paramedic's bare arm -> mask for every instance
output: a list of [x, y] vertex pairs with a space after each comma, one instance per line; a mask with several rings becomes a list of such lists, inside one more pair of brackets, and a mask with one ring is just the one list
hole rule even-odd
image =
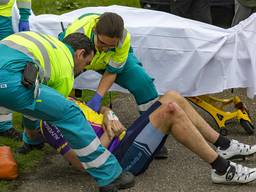
[[104, 96], [106, 93], [110, 88], [113, 84], [116, 79], [117, 75], [117, 74], [106, 72], [108, 71], [105, 71], [100, 81], [99, 85], [97, 89], [97, 93], [101, 95], [102, 96]]
[[62, 156], [69, 162], [69, 164], [70, 162], [72, 166], [81, 171], [84, 171], [83, 165], [81, 163], [77, 156], [77, 155], [73, 149], [70, 150]]

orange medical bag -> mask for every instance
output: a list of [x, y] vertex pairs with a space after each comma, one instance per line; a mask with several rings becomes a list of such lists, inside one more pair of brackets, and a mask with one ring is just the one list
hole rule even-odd
[[12, 151], [11, 151], [10, 147], [6, 146], [0, 146], [0, 179], [7, 179], [9, 180], [16, 179], [18, 175], [17, 163], [15, 161], [13, 157]]

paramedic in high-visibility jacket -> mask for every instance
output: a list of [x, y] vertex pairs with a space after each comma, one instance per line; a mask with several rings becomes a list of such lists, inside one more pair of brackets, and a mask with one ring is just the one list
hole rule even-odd
[[[14, 33], [13, 27], [12, 24], [12, 9], [15, 3], [15, 0], [0, 0], [0, 40]], [[13, 129], [12, 118], [12, 114], [7, 111], [0, 109], [0, 111], [5, 115], [0, 115], [0, 135], [19, 140], [21, 139], [21, 135], [14, 127]], [[29, 31], [29, 17], [31, 13], [31, 0], [16, 0], [16, 3], [19, 10], [20, 19], [19, 20], [19, 31]]]
[[[158, 100], [158, 93], [153, 82], [153, 79], [148, 75], [143, 67], [134, 54], [131, 45], [131, 35], [124, 27], [124, 23], [122, 17], [115, 13], [110, 12], [106, 12], [100, 15], [98, 14], [86, 14], [81, 16], [70, 25], [69, 25], [66, 30], [58, 35], [60, 40], [66, 36], [75, 32], [79, 32], [83, 33], [90, 38], [91, 42], [94, 46], [95, 52], [95, 56], [90, 64], [84, 68], [87, 70], [93, 70], [103, 74], [95, 94], [90, 101], [86, 104], [95, 111], [99, 111], [102, 99], [105, 94], [110, 88], [114, 82], [123, 88], [128, 89], [135, 99], [138, 106], [139, 111], [142, 112], [146, 111], [154, 102]], [[155, 157], [156, 158], [168, 158], [168, 153], [167, 149], [164, 145]]]
[[94, 46], [95, 50], [95, 55], [90, 65], [86, 66], [85, 69], [97, 71], [103, 74], [95, 95], [87, 104], [91, 108], [96, 111], [99, 111], [102, 98], [112, 85], [114, 82], [124, 88], [128, 89], [133, 95], [140, 111], [145, 111], [158, 97], [157, 91], [153, 83], [153, 79], [147, 74], [142, 65], [137, 59], [132, 50], [131, 43], [131, 35], [124, 27], [124, 23], [122, 17], [115, 13], [110, 12], [106, 12], [100, 15], [98, 14], [86, 14], [80, 17], [67, 27], [66, 31], [59, 35], [59, 40], [66, 36], [75, 32], [81, 32], [90, 38], [91, 42]]
[[[115, 189], [121, 187], [125, 187], [129, 184], [134, 182], [132, 174], [129, 178], [123, 172], [116, 158], [106, 149], [101, 145], [91, 126], [84, 117], [83, 113], [77, 105], [65, 98], [69, 95], [72, 89], [74, 81], [74, 76], [79, 74], [92, 60], [94, 53], [89, 40], [83, 33], [74, 33], [66, 37], [62, 42], [51, 36], [33, 32], [21, 32], [9, 36], [0, 42], [0, 106], [21, 113], [26, 117], [23, 120], [23, 125], [28, 129], [35, 129], [39, 127], [38, 120], [45, 120], [57, 126], [61, 132], [67, 139], [72, 148], [77, 149], [77, 155], [79, 159], [83, 164], [84, 171], [88, 172], [96, 181], [101, 191], [115, 191], [111, 189]], [[25, 133], [23, 138], [26, 143], [27, 134]], [[34, 142], [40, 142], [37, 138]]]

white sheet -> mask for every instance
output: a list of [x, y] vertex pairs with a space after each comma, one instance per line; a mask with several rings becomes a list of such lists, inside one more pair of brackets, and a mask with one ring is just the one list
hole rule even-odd
[[[166, 13], [157, 11], [119, 6], [113, 6], [105, 7], [90, 7], [77, 10], [61, 15], [42, 15], [30, 17], [31, 30], [51, 34], [55, 36], [62, 31], [60, 22], [63, 22], [65, 27], [75, 19], [81, 15], [88, 13], [102, 13], [106, 11], [111, 11], [120, 14], [124, 19], [126, 28], [131, 32], [131, 43], [137, 57], [143, 64], [148, 73], [155, 79], [155, 84], [160, 95], [169, 90], [175, 90], [180, 92], [185, 96], [192, 96], [220, 92], [226, 89], [232, 88], [247, 87], [248, 96], [252, 98], [256, 93], [256, 63], [255, 59], [256, 41], [256, 14], [234, 27], [229, 29], [225, 29], [195, 21], [189, 20]], [[96, 89], [100, 76], [94, 72], [86, 72], [78, 77], [75, 83], [75, 87], [81, 89]], [[115, 85], [112, 89], [122, 91], [126, 91]]]

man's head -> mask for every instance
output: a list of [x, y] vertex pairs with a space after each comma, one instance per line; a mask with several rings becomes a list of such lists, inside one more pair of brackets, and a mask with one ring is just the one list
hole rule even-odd
[[89, 65], [93, 58], [94, 54], [94, 50], [92, 46], [89, 38], [82, 33], [72, 33], [63, 39], [63, 42], [66, 44], [70, 45], [74, 50], [75, 51], [74, 56], [74, 70], [75, 76], [79, 75], [84, 69], [86, 65]]
[[94, 32], [95, 33], [94, 40], [95, 47], [100, 51], [106, 51], [109, 49], [117, 47], [119, 41], [122, 37], [124, 29], [124, 23], [122, 17], [115, 13], [109, 12], [104, 12], [99, 18], [95, 27]]

